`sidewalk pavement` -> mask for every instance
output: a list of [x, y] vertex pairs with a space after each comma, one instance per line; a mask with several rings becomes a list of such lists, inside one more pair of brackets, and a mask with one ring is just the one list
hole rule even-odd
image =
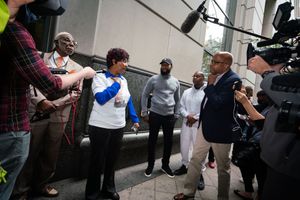
[[[145, 163], [133, 166], [116, 171], [115, 177], [116, 177], [115, 183], [121, 200], [172, 200], [174, 195], [183, 191], [183, 186], [185, 175], [177, 176], [174, 178], [170, 178], [160, 170], [161, 164], [161, 160], [159, 159], [154, 163], [156, 164], [151, 177], [150, 178], [144, 177], [144, 171], [147, 166], [147, 163]], [[59, 190], [60, 194], [57, 198], [47, 198], [37, 197], [33, 200], [84, 200], [84, 195], [86, 180], [68, 179], [52, 183], [52, 186]], [[197, 191], [195, 200], [217, 200], [217, 169], [210, 169], [208, 166], [206, 170], [203, 174], [205, 182], [205, 189], [202, 191]], [[230, 200], [242, 200], [233, 193], [234, 188], [244, 191], [244, 185], [240, 181], [240, 177], [241, 177], [239, 169], [235, 166], [231, 164], [231, 177], [230, 196]], [[181, 166], [181, 154], [176, 154], [171, 157], [170, 164], [171, 169], [175, 170]], [[257, 189], [257, 182], [254, 183], [254, 188]]]

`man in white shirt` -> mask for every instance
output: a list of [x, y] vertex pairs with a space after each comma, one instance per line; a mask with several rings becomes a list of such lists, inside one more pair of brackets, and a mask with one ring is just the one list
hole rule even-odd
[[[180, 144], [182, 160], [182, 166], [178, 169], [174, 171], [174, 175], [182, 175], [187, 173], [187, 169], [190, 158], [191, 152], [194, 144], [195, 144], [197, 132], [200, 108], [201, 104], [205, 94], [203, 90], [206, 86], [204, 74], [200, 71], [196, 71], [193, 76], [193, 85], [190, 89], [185, 90], [180, 101], [181, 106], [180, 111], [183, 118], [180, 140]], [[202, 183], [201, 184], [200, 190], [204, 189], [203, 178], [202, 176], [200, 179]], [[202, 170], [206, 169], [203, 162], [203, 164]]]

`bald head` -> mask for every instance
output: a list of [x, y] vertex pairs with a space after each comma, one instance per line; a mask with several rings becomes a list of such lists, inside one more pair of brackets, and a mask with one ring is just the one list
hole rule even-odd
[[204, 77], [204, 75], [202, 71], [199, 70], [195, 72], [194, 75], [195, 76], [196, 75]]
[[223, 51], [219, 51], [221, 52], [216, 52], [218, 53], [214, 54], [220, 56], [225, 63], [229, 65], [229, 67], [232, 65], [233, 61], [233, 55], [231, 53]]
[[233, 61], [233, 57], [231, 53], [227, 52], [218, 52], [213, 55], [210, 66], [210, 72], [214, 75], [222, 74], [228, 71], [228, 69], [229, 71]]
[[202, 87], [204, 83], [204, 78], [205, 80], [204, 74], [199, 70], [200, 71], [196, 71], [193, 76], [193, 83], [195, 88], [198, 89]]

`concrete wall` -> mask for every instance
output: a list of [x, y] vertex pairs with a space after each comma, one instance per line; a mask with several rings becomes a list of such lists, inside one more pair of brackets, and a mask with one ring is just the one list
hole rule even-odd
[[[235, 20], [235, 27], [246, 30], [246, 31], [253, 32], [257, 34], [262, 34], [263, 15], [265, 4], [265, 0], [245, 0], [243, 1], [238, 1], [237, 6]], [[246, 52], [249, 41], [250, 42], [257, 39], [255, 37], [235, 31], [233, 35], [232, 52], [234, 56], [234, 67], [235, 71], [239, 73], [240, 77], [243, 78], [243, 82], [245, 85], [249, 85], [253, 87], [255, 86], [256, 79], [256, 75], [247, 69], [247, 65]]]
[[120, 47], [126, 49], [130, 55], [130, 65], [152, 72], [158, 73], [160, 67], [159, 63], [163, 57], [170, 57], [174, 63], [172, 74], [180, 80], [191, 83], [191, 76], [193, 72], [200, 69], [202, 62], [204, 38], [206, 25], [200, 20], [188, 35], [183, 34], [180, 30], [180, 26], [190, 11], [198, 7], [199, 2], [195, 0], [184, 1], [178, 0], [90, 0], [83, 3], [79, 0], [72, 0], [65, 14], [58, 19], [58, 31], [68, 31], [72, 33], [79, 43], [78, 53], [91, 56], [94, 55], [105, 58], [107, 51], [113, 47]]

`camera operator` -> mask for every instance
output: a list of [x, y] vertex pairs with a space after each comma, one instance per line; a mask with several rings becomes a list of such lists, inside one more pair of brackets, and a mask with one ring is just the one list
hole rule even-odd
[[6, 184], [0, 184], [0, 199], [5, 200], [9, 199], [12, 190], [17, 176], [26, 160], [28, 155], [30, 136], [30, 128], [28, 112], [29, 83], [46, 94], [54, 93], [58, 90], [63, 89], [84, 78], [91, 78], [95, 75], [95, 71], [91, 68], [87, 67], [77, 73], [72, 74], [60, 77], [52, 75], [50, 71], [41, 58], [37, 51], [32, 37], [23, 24], [20, 23], [15, 20], [20, 8], [24, 5], [34, 2], [33, 0], [8, 0], [7, 5], [10, 11], [10, 18], [6, 28], [2, 35], [2, 43], [0, 49], [1, 72], [0, 75], [0, 108], [1, 112], [0, 121], [0, 161], [3, 168], [7, 171]]
[[[284, 99], [291, 100], [298, 102], [300, 101], [300, 97], [299, 93], [290, 93], [271, 90], [272, 80], [275, 77], [279, 76], [279, 72], [283, 65], [284, 64], [279, 64], [270, 66], [263, 58], [257, 55], [256, 56], [248, 60], [248, 66], [250, 70], [258, 74], [262, 75], [263, 79], [261, 86], [262, 88], [273, 101], [277, 104], [271, 108], [265, 120], [261, 141], [261, 158], [268, 166], [266, 179], [262, 196], [263, 200], [295, 199], [295, 197], [299, 197], [300, 193], [299, 189], [300, 187], [300, 159], [299, 155], [300, 151], [300, 139], [298, 134], [289, 132], [280, 132], [275, 130], [276, 123], [286, 123], [283, 121], [278, 122], [277, 119], [279, 113], [278, 106]], [[299, 124], [297, 124], [298, 128]]]

